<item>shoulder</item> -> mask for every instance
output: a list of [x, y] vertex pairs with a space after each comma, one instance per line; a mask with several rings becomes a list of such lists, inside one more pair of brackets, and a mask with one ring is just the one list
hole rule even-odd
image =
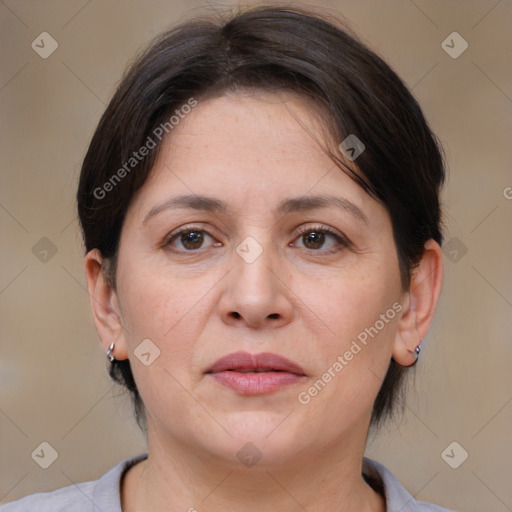
[[454, 512], [431, 503], [417, 501], [398, 481], [392, 473], [382, 464], [374, 460], [364, 457], [363, 462], [363, 473], [371, 483], [370, 485], [380, 488], [385, 497], [387, 512]]
[[0, 512], [57, 512], [68, 512], [72, 510], [76, 512], [96, 512], [100, 510], [104, 512], [121, 512], [120, 485], [122, 476], [129, 467], [146, 458], [146, 454], [140, 455], [123, 461], [110, 470], [98, 480], [70, 485], [50, 492], [36, 493], [7, 504], [0, 506]]
[[90, 505], [93, 498], [94, 490], [96, 482], [87, 482], [76, 486], [72, 485], [51, 492], [37, 493], [24, 497], [16, 501], [9, 503], [0, 507], [0, 512], [27, 512], [36, 510], [40, 512], [58, 512], [72, 509], [77, 512], [88, 512], [93, 509]]

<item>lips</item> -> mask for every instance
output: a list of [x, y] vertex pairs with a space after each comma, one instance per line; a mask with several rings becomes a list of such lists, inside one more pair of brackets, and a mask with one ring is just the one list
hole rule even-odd
[[218, 360], [207, 370], [206, 374], [214, 378], [217, 382], [234, 390], [241, 394], [255, 395], [274, 392], [286, 386], [303, 380], [306, 376], [304, 370], [297, 364], [279, 355], [267, 352], [256, 354], [251, 354], [247, 352], [235, 352], [223, 357]]
[[216, 373], [226, 371], [251, 372], [259, 372], [280, 371], [287, 372], [299, 375], [305, 375], [304, 371], [300, 366], [285, 358], [276, 354], [268, 353], [251, 354], [246, 352], [235, 352], [221, 358], [214, 363], [207, 373]]

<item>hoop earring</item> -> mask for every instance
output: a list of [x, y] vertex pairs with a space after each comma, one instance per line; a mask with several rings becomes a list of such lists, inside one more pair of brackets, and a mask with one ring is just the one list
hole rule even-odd
[[115, 358], [112, 354], [114, 349], [115, 343], [116, 342], [112, 342], [108, 349], [106, 353], [106, 357], [108, 358], [110, 362], [112, 362], [116, 359]]
[[413, 366], [417, 364], [419, 357], [420, 349], [421, 351], [420, 345], [417, 345], [414, 350], [415, 355], [416, 353], [416, 357], [415, 361], [409, 366]]

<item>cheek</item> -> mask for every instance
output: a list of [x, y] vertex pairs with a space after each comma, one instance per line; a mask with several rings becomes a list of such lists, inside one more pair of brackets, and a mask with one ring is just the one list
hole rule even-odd
[[[183, 384], [189, 386], [193, 384], [192, 380], [198, 369], [194, 356], [198, 349], [197, 342], [211, 317], [215, 304], [216, 290], [220, 277], [217, 272], [209, 272], [194, 276], [181, 277], [167, 268], [150, 268], [146, 271], [141, 270], [142, 264], [136, 270], [134, 265], [126, 265], [121, 274], [124, 286], [121, 292], [123, 299], [122, 310], [128, 348], [131, 361], [136, 357], [138, 347], [142, 340], [151, 339], [161, 352], [156, 363], [165, 368]], [[135, 359], [133, 363], [139, 367], [139, 362]]]
[[[311, 400], [315, 407], [324, 408], [324, 414], [338, 414], [340, 410], [349, 406], [353, 412], [370, 407], [385, 376], [391, 355], [397, 327], [399, 304], [396, 300], [400, 297], [399, 278], [392, 272], [385, 273], [382, 269], [364, 274], [345, 275], [332, 285], [324, 286], [323, 293], [309, 293], [308, 306], [315, 314], [310, 316], [311, 322], [315, 322], [320, 330], [315, 340], [317, 351], [315, 366], [319, 369], [313, 380], [313, 388], [305, 390], [308, 396], [304, 401]], [[385, 276], [378, 279], [374, 276]]]
[[314, 420], [304, 428], [312, 427], [305, 435], [317, 436], [320, 429], [323, 438], [328, 439], [345, 434], [344, 429], [350, 429], [356, 425], [364, 425], [370, 414], [377, 395], [384, 379], [389, 365], [397, 322], [396, 318], [391, 318], [394, 312], [387, 317], [387, 323], [380, 319], [380, 315], [388, 309], [366, 302], [360, 304], [360, 310], [345, 309], [339, 314], [335, 323], [336, 337], [331, 336], [331, 344], [323, 342], [318, 345], [318, 372], [311, 376], [308, 383], [300, 390], [296, 397], [298, 410], [310, 418], [323, 418], [321, 427]]
[[[302, 294], [308, 307], [315, 314], [327, 333], [324, 346], [341, 350], [345, 345], [372, 326], [391, 308], [390, 312], [386, 317], [384, 327], [379, 321], [379, 331], [385, 331], [381, 334], [389, 333], [392, 321], [396, 315], [392, 307], [400, 296], [399, 281], [398, 274], [382, 269], [375, 268], [365, 272], [347, 272], [320, 285], [309, 282], [304, 284]], [[333, 345], [333, 340], [338, 340]]]
[[[144, 273], [140, 271], [130, 273], [130, 268], [126, 268], [124, 284], [122, 292], [124, 300], [122, 306], [126, 340], [133, 374], [139, 391], [148, 411], [159, 411], [158, 416], [165, 422], [170, 422], [176, 417], [189, 417], [199, 413], [186, 390], [191, 389], [191, 377], [194, 373], [193, 362], [195, 343], [203, 327], [204, 318], [204, 283], [207, 278], [203, 278], [203, 287], [187, 286], [179, 280], [169, 278], [155, 271]], [[158, 348], [150, 348], [150, 364], [145, 364], [144, 358], [139, 358], [141, 342], [148, 339]], [[155, 358], [152, 353], [158, 354]]]

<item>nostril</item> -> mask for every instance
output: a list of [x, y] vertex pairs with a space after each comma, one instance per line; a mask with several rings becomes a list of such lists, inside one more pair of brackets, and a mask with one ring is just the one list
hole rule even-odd
[[271, 314], [267, 316], [270, 318], [278, 318], [279, 316], [279, 314], [275, 313], [276, 314]]
[[237, 318], [237, 319], [241, 317], [241, 315], [237, 312], [232, 312], [231, 315], [232, 316], [235, 318]]

